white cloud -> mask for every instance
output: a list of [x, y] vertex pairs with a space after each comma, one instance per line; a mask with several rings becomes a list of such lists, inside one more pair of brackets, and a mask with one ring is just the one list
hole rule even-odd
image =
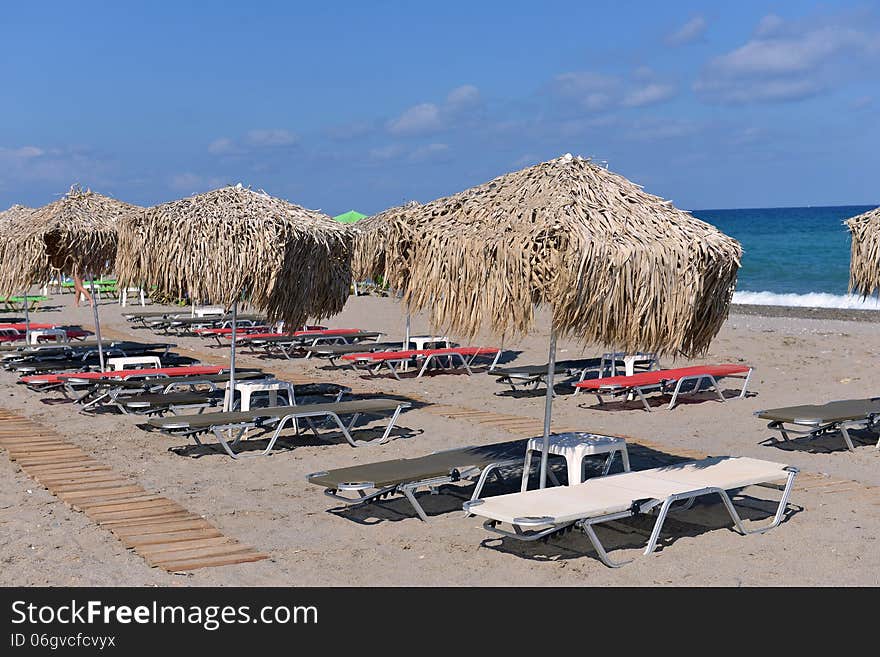
[[209, 145], [208, 148], [209, 153], [219, 155], [229, 154], [235, 152], [236, 148], [233, 140], [224, 137], [213, 140]]
[[667, 100], [675, 95], [676, 91], [675, 87], [669, 84], [655, 83], [650, 83], [640, 88], [634, 89], [626, 94], [621, 103], [624, 107], [639, 107], [656, 104]]
[[450, 148], [447, 144], [441, 143], [431, 143], [416, 149], [409, 155], [409, 159], [415, 162], [438, 161], [447, 161], [451, 153]]
[[658, 80], [657, 76], [651, 68], [642, 65], [634, 70], [631, 77], [635, 84], [622, 79], [590, 71], [570, 72], [557, 75], [551, 83], [551, 89], [555, 95], [563, 99], [575, 102], [580, 108], [590, 112], [601, 112], [620, 107], [639, 107], [659, 103], [669, 99], [675, 95], [676, 89], [674, 85]]
[[169, 187], [174, 190], [189, 193], [198, 193], [224, 186], [223, 179], [216, 177], [205, 177], [189, 172], [173, 175], [169, 183]]
[[0, 186], [12, 186], [24, 182], [28, 183], [35, 182], [69, 186], [72, 181], [87, 181], [91, 184], [106, 188], [109, 180], [109, 176], [115, 169], [105, 156], [85, 148], [73, 147], [39, 147], [32, 144], [18, 147], [8, 147], [0, 146]]
[[584, 109], [591, 111], [599, 111], [609, 108], [618, 94], [620, 81], [616, 78], [589, 71], [563, 73], [555, 76], [550, 86], [556, 94], [564, 98], [575, 101]]
[[297, 145], [300, 141], [297, 135], [285, 129], [254, 129], [249, 131], [240, 139], [234, 139], [227, 137], [222, 137], [214, 140], [208, 146], [208, 152], [214, 155], [242, 155], [250, 151], [291, 147]]
[[386, 127], [391, 134], [403, 136], [426, 134], [438, 131], [441, 127], [440, 109], [434, 103], [421, 103], [406, 110], [398, 117], [389, 121]]
[[694, 122], [684, 120], [651, 118], [635, 121], [623, 131], [624, 136], [629, 139], [639, 141], [652, 141], [674, 139], [692, 136], [700, 130], [700, 125]]
[[702, 38], [706, 31], [708, 24], [705, 18], [701, 16], [695, 16], [680, 27], [674, 32], [668, 35], [666, 39], [667, 44], [673, 46], [678, 46], [688, 44], [696, 41]]
[[841, 84], [858, 70], [861, 61], [870, 62], [880, 56], [880, 36], [861, 27], [827, 22], [819, 25], [789, 24], [770, 14], [760, 21], [753, 38], [740, 47], [713, 59], [706, 65], [694, 85], [694, 91], [710, 102], [737, 104], [745, 103], [791, 101], [814, 96]]
[[292, 146], [299, 142], [299, 137], [287, 130], [283, 129], [263, 129], [249, 131], [246, 136], [246, 141], [248, 145], [259, 148], [264, 147], [268, 148]]
[[405, 151], [404, 147], [399, 144], [392, 144], [371, 149], [368, 154], [371, 159], [382, 161], [394, 159], [402, 155]]
[[461, 109], [476, 106], [480, 101], [480, 93], [478, 88], [472, 85], [465, 85], [455, 88], [447, 95], [446, 104], [451, 109]]
[[482, 102], [479, 90], [475, 85], [466, 84], [452, 89], [441, 104], [426, 102], [412, 106], [398, 116], [387, 121], [385, 127], [389, 134], [399, 137], [409, 137], [429, 135], [461, 125], [480, 108]]

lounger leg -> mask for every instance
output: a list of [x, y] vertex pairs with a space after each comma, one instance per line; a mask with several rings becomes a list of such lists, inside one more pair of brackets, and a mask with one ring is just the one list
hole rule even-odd
[[422, 521], [428, 522], [428, 517], [422, 506], [419, 503], [414, 496], [412, 488], [408, 486], [402, 486], [401, 490], [408, 500]]
[[595, 550], [599, 559], [607, 566], [613, 568], [618, 568], [632, 561], [632, 559], [621, 561], [615, 561], [611, 560], [594, 530], [591, 523], [585, 522], [581, 522], [581, 528], [584, 533], [589, 539]]
[[[213, 432], [219, 443], [228, 455], [234, 459], [238, 459], [240, 455], [232, 450], [231, 445], [238, 444], [247, 427], [239, 429], [234, 439], [228, 442], [224, 436], [224, 427], [213, 427]], [[202, 443], [196, 438], [197, 445]]]
[[791, 467], [787, 468], [789, 475], [773, 520], [769, 525], [750, 530], [746, 530], [743, 526], [741, 519], [728, 495], [726, 491], [720, 489], [719, 493], [725, 505], [739, 532], [745, 535], [763, 533], [779, 525], [783, 519], [793, 487], [793, 482], [799, 471], [796, 467]]
[[532, 452], [531, 450], [527, 450], [524, 458], [523, 465], [523, 472], [521, 482], [521, 491], [526, 491], [528, 487], [528, 481], [531, 468]]
[[741, 391], [739, 395], [740, 398], [744, 398], [746, 395], [748, 385], [752, 375], [753, 371], [750, 367], [743, 383]]
[[421, 378], [424, 373], [427, 369], [430, 363], [434, 357], [433, 354], [429, 354], [426, 358], [416, 377], [417, 378]]
[[[579, 377], [578, 382], [582, 382], [586, 377], [587, 370], [585, 367], [581, 372], [580, 376]], [[574, 396], [576, 396], [580, 394], [581, 390], [581, 388], [575, 387], [575, 391], [573, 395]], [[600, 404], [602, 403], [600, 397]]]
[[679, 498], [679, 496], [673, 495], [665, 499], [658, 514], [652, 533], [649, 539], [647, 547], [645, 549], [644, 554], [647, 555], [654, 551], [663, 525], [673, 502], [683, 498]]
[[637, 393], [643, 404], [645, 408], [648, 412], [651, 412], [651, 409], [640, 387], [635, 387], [634, 389]]
[[383, 444], [389, 440], [392, 431], [401, 412], [402, 408], [400, 405], [395, 410], [385, 430], [381, 439], [376, 444]]
[[[492, 474], [496, 475], [501, 468], [521, 464], [525, 470], [525, 462], [517, 458], [490, 464], [483, 469], [477, 482], [473, 493], [470, 500], [476, 500], [481, 496], [482, 490], [488, 477]], [[470, 516], [473, 514], [465, 514]]]
[[711, 375], [706, 376], [710, 382], [715, 390], [719, 397], [722, 402], [726, 402], [726, 399], [723, 394], [715, 377]]
[[840, 424], [840, 432], [849, 451], [854, 452], [854, 446], [851, 439], [849, 435], [848, 428], [844, 424]]

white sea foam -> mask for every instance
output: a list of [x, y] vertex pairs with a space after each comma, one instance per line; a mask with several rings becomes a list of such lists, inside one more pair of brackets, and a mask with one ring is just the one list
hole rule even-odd
[[880, 310], [880, 300], [876, 297], [870, 297], [863, 300], [859, 295], [839, 295], [815, 292], [802, 294], [788, 293], [783, 294], [764, 291], [759, 292], [745, 291], [735, 291], [733, 297], [733, 304], [771, 305], [805, 307]]

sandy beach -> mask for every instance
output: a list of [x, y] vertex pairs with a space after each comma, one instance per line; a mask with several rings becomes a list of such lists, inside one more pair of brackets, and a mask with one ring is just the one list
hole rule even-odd
[[[447, 448], [522, 438], [501, 428], [438, 412], [437, 408], [473, 409], [537, 420], [543, 417], [544, 392], [512, 395], [482, 370], [467, 374], [438, 374], [420, 379], [369, 377], [349, 369], [332, 369], [322, 360], [264, 358], [242, 352], [240, 366], [259, 366], [285, 380], [334, 382], [350, 386], [356, 394], [388, 394], [413, 400], [413, 409], [400, 416], [398, 438], [382, 446], [353, 448], [333, 432], [289, 442], [297, 446], [266, 457], [237, 461], [216, 453], [194, 459], [168, 450], [192, 443], [187, 439], [143, 431], [136, 426], [144, 418], [108, 413], [86, 417], [71, 403], [47, 403], [50, 398], [16, 385], [14, 373], [0, 371], [0, 408], [35, 419], [114, 468], [208, 519], [223, 532], [271, 555], [267, 561], [171, 574], [152, 567], [84, 515], [72, 510], [0, 455], [0, 585], [147, 585], [170, 586], [235, 585], [297, 586], [496, 585], [580, 586], [683, 585], [880, 585], [880, 553], [875, 548], [880, 529], [880, 457], [874, 434], [856, 434], [856, 452], [848, 452], [839, 436], [781, 444], [753, 413], [759, 409], [877, 395], [873, 382], [880, 353], [880, 330], [876, 314], [735, 306], [708, 353], [697, 361], [662, 359], [663, 367], [702, 363], [746, 363], [756, 368], [747, 398], [722, 403], [710, 394], [701, 394], [668, 411], [659, 396], [650, 414], [638, 402], [597, 405], [595, 398], [560, 387], [554, 407], [554, 427], [626, 436], [635, 454], [696, 458], [705, 455], [742, 455], [786, 463], [801, 469], [788, 520], [769, 533], [743, 537], [734, 532], [721, 504], [700, 504], [693, 513], [669, 522], [660, 550], [617, 570], [608, 569], [595, 558], [587, 538], [575, 532], [535, 545], [493, 538], [476, 518], [465, 518], [460, 506], [472, 487], [457, 487], [458, 494], [422, 495], [431, 522], [420, 522], [404, 499], [334, 513], [335, 502], [305, 480], [310, 472], [399, 457], [412, 457]], [[390, 339], [402, 337], [405, 317], [394, 299], [352, 296], [341, 314], [322, 322], [328, 326], [379, 330]], [[168, 338], [129, 325], [113, 302], [100, 305], [105, 337], [175, 341], [178, 353], [197, 356], [204, 362], [225, 362], [229, 354], [199, 338]], [[623, 557], [638, 556], [651, 521], [639, 517], [600, 529], [600, 536]], [[504, 343], [505, 361], [538, 365], [547, 359], [548, 317], [540, 315], [537, 330], [518, 342]], [[71, 295], [54, 295], [31, 319], [91, 327], [91, 310], [72, 307]], [[558, 358], [597, 357], [604, 350], [561, 339]], [[756, 502], [746, 517], [762, 518], [773, 504]], [[412, 334], [429, 333], [425, 317], [412, 317]], [[758, 489], [754, 495], [775, 502], [778, 492]], [[647, 457], [634, 460], [634, 468], [651, 466]], [[484, 336], [473, 343], [500, 346]]]

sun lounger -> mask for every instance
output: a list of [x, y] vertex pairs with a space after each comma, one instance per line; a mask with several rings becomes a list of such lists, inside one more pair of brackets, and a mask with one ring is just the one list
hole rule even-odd
[[[105, 379], [97, 381], [86, 387], [86, 391], [74, 400], [84, 405], [80, 412], [89, 413], [99, 406], [114, 405], [124, 412], [128, 412], [128, 407], [121, 406], [124, 401], [140, 394], [172, 395], [178, 393], [196, 394], [206, 396], [229, 381], [229, 373], [226, 371], [219, 374], [123, 379]], [[236, 382], [255, 381], [274, 378], [272, 374], [256, 369], [242, 369], [236, 368]], [[200, 403], [179, 401], [175, 406], [182, 406], [188, 402], [193, 408], [200, 408]], [[159, 408], [159, 401], [154, 404]], [[214, 404], [206, 403], [208, 407]], [[171, 403], [171, 398], [166, 398]]]
[[[212, 431], [227, 455], [232, 457], [265, 455], [270, 453], [283, 429], [291, 423], [299, 434], [298, 420], [307, 420], [316, 436], [318, 432], [311, 418], [323, 417], [333, 420], [348, 442], [355, 447], [372, 444], [383, 444], [390, 439], [392, 430], [401, 411], [410, 407], [411, 403], [390, 399], [366, 399], [360, 400], [263, 408], [242, 412], [225, 412], [149, 419], [149, 426], [166, 433], [188, 435], [201, 445], [198, 434]], [[351, 432], [360, 415], [384, 414], [392, 411], [392, 416], [381, 438], [367, 441], [353, 439]], [[252, 454], [245, 454], [235, 451], [241, 444], [245, 432], [251, 428], [269, 429], [273, 426], [274, 430], [264, 451]], [[340, 418], [344, 415], [352, 415], [347, 425]], [[233, 437], [227, 441], [226, 432]]]
[[585, 380], [575, 384], [576, 390], [591, 390], [597, 397], [600, 404], [604, 403], [602, 394], [618, 395], [634, 393], [638, 395], [647, 411], [651, 409], [643, 393], [650, 392], [672, 393], [668, 408], [673, 409], [680, 394], [686, 394], [683, 390], [685, 384], [692, 383], [691, 393], [699, 392], [702, 382], [708, 382], [722, 401], [727, 401], [718, 385], [718, 379], [725, 377], [745, 377], [739, 397], [745, 396], [753, 368], [744, 365], [722, 364], [640, 372], [629, 376], [618, 376]]
[[329, 360], [331, 366], [336, 367], [341, 366], [337, 362], [339, 358], [347, 354], [356, 353], [368, 353], [376, 351], [392, 351], [400, 349], [402, 341], [399, 340], [394, 342], [365, 342], [353, 344], [320, 344], [303, 347], [306, 358], [315, 357]]
[[247, 335], [242, 338], [241, 344], [254, 350], [260, 348], [268, 355], [279, 353], [289, 359], [294, 352], [321, 344], [340, 345], [364, 342], [368, 340], [378, 341], [382, 337], [382, 332], [364, 331], [357, 329], [328, 329], [319, 331], [300, 331], [289, 334], [272, 333]]
[[60, 388], [72, 393], [77, 388], [89, 388], [92, 392], [99, 382], [132, 379], [159, 378], [177, 376], [189, 376], [219, 374], [224, 371], [224, 367], [218, 366], [189, 365], [191, 366], [124, 370], [101, 372], [92, 371], [68, 372], [32, 375], [20, 377], [19, 382], [34, 390], [42, 390], [54, 388]]
[[[516, 391], [518, 385], [536, 391], [540, 385], [545, 383], [548, 365], [525, 365], [505, 367], [495, 367], [487, 373], [497, 377], [498, 383], [510, 386], [512, 390]], [[561, 376], [581, 376], [585, 372], [591, 369], [598, 369], [602, 363], [602, 358], [593, 358], [590, 359], [564, 360], [555, 362], [554, 374]]]
[[[500, 476], [504, 468], [516, 466], [522, 468], [526, 446], [529, 440], [516, 440], [483, 446], [471, 446], [442, 451], [415, 458], [395, 459], [312, 473], [306, 476], [308, 482], [325, 488], [325, 494], [348, 505], [359, 506], [396, 494], [404, 495], [420, 518], [426, 522], [429, 518], [414, 494], [420, 487], [435, 490], [443, 485], [460, 481], [476, 480], [476, 486], [471, 499], [478, 499], [489, 476]], [[345, 493], [356, 495], [348, 498]]]
[[[602, 562], [611, 567], [618, 567], [626, 563], [611, 560], [594, 530], [593, 525], [657, 511], [656, 520], [644, 554], [649, 554], [654, 551], [666, 518], [670, 512], [687, 510], [698, 497], [715, 494], [720, 496], [738, 531], [742, 534], [760, 533], [777, 526], [783, 519], [798, 469], [778, 463], [743, 457], [713, 457], [653, 469], [593, 478], [572, 486], [539, 489], [470, 501], [464, 504], [465, 512], [485, 518], [483, 528], [506, 537], [527, 541], [545, 538], [576, 528], [581, 529], [588, 537]], [[774, 518], [769, 525], [751, 529], [745, 528], [727, 491], [754, 485], [769, 484], [786, 480]], [[501, 528], [500, 524], [510, 525], [512, 530]]]
[[[880, 420], [880, 398], [870, 398], [835, 401], [821, 405], [804, 405], [756, 411], [754, 414], [761, 419], [769, 420], [768, 429], [779, 430], [784, 440], [788, 440], [790, 434], [807, 436], [812, 439], [825, 434], [839, 432], [849, 450], [854, 452], [854, 446], [848, 431], [852, 429], [874, 429]], [[806, 430], [795, 429], [788, 425], [807, 427]], [[876, 447], [880, 450], [880, 437]]]
[[364, 368], [374, 376], [385, 366], [395, 378], [400, 379], [397, 366], [410, 363], [417, 364], [420, 360], [423, 364], [415, 378], [421, 377], [432, 363], [446, 361], [445, 369], [452, 369], [456, 367], [456, 363], [465, 369], [468, 374], [472, 374], [471, 366], [477, 358], [492, 358], [489, 370], [491, 371], [497, 363], [501, 353], [501, 349], [486, 347], [448, 347], [450, 348], [416, 350], [394, 351], [382, 351], [342, 355], [342, 359], [350, 363], [355, 369]]
[[[223, 404], [225, 392], [217, 389], [215, 383], [210, 389], [200, 392], [191, 391], [173, 392], [142, 392], [130, 395], [116, 395], [111, 401], [119, 410], [126, 414], [161, 415], [169, 412], [175, 415], [188, 409], [200, 409], [199, 414], [205, 409]], [[349, 387], [333, 384], [296, 384], [293, 388], [295, 398], [329, 395], [337, 402], [346, 394], [352, 392]], [[261, 378], [270, 378], [265, 374]]]

